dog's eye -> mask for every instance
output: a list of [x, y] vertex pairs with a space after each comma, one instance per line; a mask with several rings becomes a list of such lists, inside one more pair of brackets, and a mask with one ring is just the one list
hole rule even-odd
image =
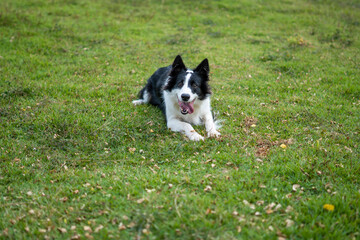
[[192, 83], [192, 87], [195, 88], [199, 87], [198, 86], [196, 83]]
[[183, 82], [179, 82], [177, 85], [178, 87], [182, 87], [183, 86]]

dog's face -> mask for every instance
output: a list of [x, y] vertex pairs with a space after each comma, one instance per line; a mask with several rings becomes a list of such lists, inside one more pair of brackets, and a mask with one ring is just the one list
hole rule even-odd
[[184, 64], [180, 56], [177, 56], [174, 61], [172, 65], [168, 80], [164, 88], [165, 91], [168, 91], [176, 97], [179, 105], [180, 111], [183, 114], [190, 114], [194, 112], [194, 102], [197, 100], [203, 100], [211, 94], [210, 88], [208, 84], [209, 78], [209, 67], [208, 60], [204, 59], [194, 70], [187, 69]]

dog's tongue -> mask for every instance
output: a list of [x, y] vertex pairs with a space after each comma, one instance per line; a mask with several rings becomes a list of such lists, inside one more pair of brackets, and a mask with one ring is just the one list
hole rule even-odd
[[182, 114], [192, 114], [194, 111], [194, 106], [193, 108], [194, 101], [190, 102], [186, 102], [178, 101], [180, 108]]

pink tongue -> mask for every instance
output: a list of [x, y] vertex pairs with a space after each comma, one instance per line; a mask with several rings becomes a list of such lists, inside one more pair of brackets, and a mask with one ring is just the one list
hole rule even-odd
[[192, 114], [194, 112], [194, 108], [193, 107], [194, 101], [192, 102], [186, 102], [178, 101], [180, 107], [183, 112], [187, 112], [188, 114]]

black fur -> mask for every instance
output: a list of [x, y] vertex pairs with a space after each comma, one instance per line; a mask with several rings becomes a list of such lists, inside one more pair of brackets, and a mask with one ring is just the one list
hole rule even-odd
[[[147, 91], [149, 99], [149, 103], [160, 108], [165, 115], [165, 108], [163, 95], [163, 91], [171, 91], [175, 88], [181, 88], [182, 85], [187, 74], [187, 69], [180, 55], [178, 55], [171, 66], [160, 68], [148, 79], [147, 83], [143, 89], [139, 93], [139, 97], [144, 100], [144, 92]], [[199, 100], [203, 100], [212, 93], [208, 84], [209, 78], [209, 67], [208, 60], [204, 59], [193, 71], [194, 73], [191, 77], [189, 81], [189, 86], [192, 92], [197, 94], [199, 96]]]

